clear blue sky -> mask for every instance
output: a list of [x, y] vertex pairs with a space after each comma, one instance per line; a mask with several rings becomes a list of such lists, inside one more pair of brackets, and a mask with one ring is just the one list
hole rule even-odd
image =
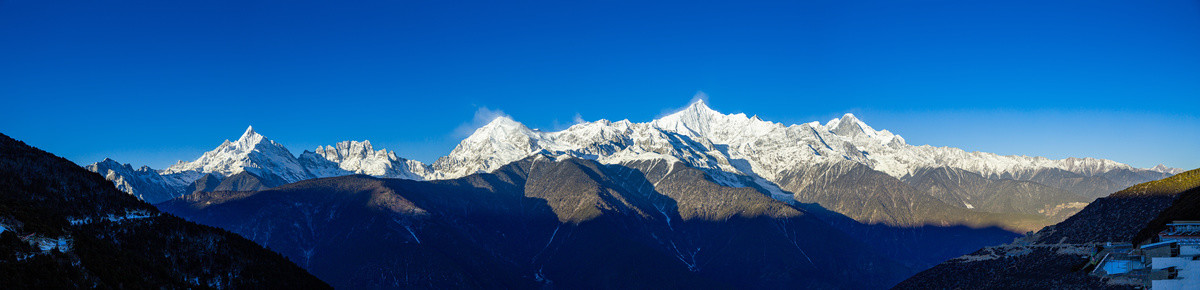
[[0, 116], [0, 132], [86, 165], [109, 156], [119, 161], [162, 168], [180, 159], [191, 160], [225, 140], [238, 138], [247, 125], [298, 152], [338, 141], [368, 139], [403, 156], [429, 162], [450, 151], [479, 109], [499, 110], [534, 128], [552, 129], [570, 124], [575, 117], [646, 121], [685, 104], [697, 90], [708, 93], [712, 107], [725, 113], [744, 112], [784, 123], [824, 121], [850, 111], [874, 127], [904, 135], [909, 142], [1009, 154], [1108, 158], [1145, 168], [1160, 163], [1182, 168], [1200, 168], [1200, 2], [1194, 1], [788, 1], [784, 2], [642, 1], [384, 1], [80, 1], [0, 0], [0, 94], [5, 110]]

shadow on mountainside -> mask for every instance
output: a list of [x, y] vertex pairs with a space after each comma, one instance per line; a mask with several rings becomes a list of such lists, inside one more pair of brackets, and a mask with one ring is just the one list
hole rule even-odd
[[1079, 288], [1095, 289], [1106, 288], [1129, 289], [1139, 286], [1141, 282], [1134, 280], [1089, 275], [1089, 265], [1097, 259], [1097, 249], [1111, 243], [1133, 243], [1157, 242], [1154, 238], [1169, 221], [1200, 218], [1200, 168], [1159, 180], [1138, 184], [1096, 200], [1074, 215], [1059, 223], [1045, 228], [1033, 234], [1008, 244], [984, 248], [972, 254], [950, 260], [917, 274], [897, 285], [897, 289], [918, 289], [939, 288], [960, 289], [995, 288]]
[[531, 157], [491, 172], [452, 180], [427, 182], [354, 176], [308, 180], [264, 191], [200, 193], [160, 204], [160, 208], [194, 221], [228, 229], [278, 251], [336, 287], [401, 287], [612, 288], [689, 287], [712, 288], [886, 288], [915, 272], [798, 209], [764, 196], [752, 189], [723, 187], [704, 179], [703, 171], [677, 168], [672, 178], [658, 181], [663, 188], [678, 188], [667, 192], [627, 189], [631, 183], [651, 183], [642, 175], [585, 160], [556, 161]]
[[493, 172], [450, 180], [422, 181], [376, 178], [362, 175], [308, 180], [258, 192], [201, 192], [157, 205], [162, 209], [196, 222], [226, 228], [279, 252], [336, 287], [401, 288], [405, 287], [608, 288], [677, 287], [728, 288], [885, 288], [938, 263], [987, 247], [1010, 242], [1021, 234], [1000, 228], [945, 225], [892, 226], [885, 224], [866, 224], [813, 203], [789, 204], [772, 199], [761, 187], [724, 187], [701, 169], [658, 161], [607, 166], [591, 160], [547, 158], [539, 155], [509, 164]]
[[836, 212], [830, 211], [817, 204], [803, 202], [799, 207], [814, 215], [857, 240], [862, 242], [884, 255], [918, 271], [927, 269], [944, 261], [973, 252], [981, 248], [1010, 242], [1023, 235], [998, 227], [975, 228], [963, 225], [948, 226], [928, 225], [916, 227], [903, 227], [880, 224], [864, 224]]

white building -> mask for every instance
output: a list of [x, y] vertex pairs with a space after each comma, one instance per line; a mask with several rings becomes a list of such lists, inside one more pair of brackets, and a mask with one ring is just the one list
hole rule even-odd
[[1150, 275], [1151, 289], [1200, 289], [1200, 222], [1194, 221], [1176, 221], [1167, 225], [1166, 229], [1159, 234], [1159, 242], [1145, 245], [1139, 247], [1143, 254], [1150, 258]]

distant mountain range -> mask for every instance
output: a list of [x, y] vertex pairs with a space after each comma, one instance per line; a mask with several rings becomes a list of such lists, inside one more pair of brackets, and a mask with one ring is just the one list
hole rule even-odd
[[137, 168], [108, 159], [86, 167], [116, 183], [119, 188], [153, 204], [197, 191], [263, 189], [308, 179], [358, 174], [417, 180], [453, 179], [476, 173], [485, 173], [536, 154], [596, 160], [603, 164], [624, 165], [646, 162], [679, 163], [705, 171], [713, 180], [730, 187], [751, 187], [784, 202], [818, 203], [863, 222], [914, 225], [927, 221], [903, 212], [862, 212], [862, 208], [846, 208], [828, 190], [847, 190], [823, 185], [859, 168], [873, 173], [861, 178], [880, 179], [879, 184], [916, 197], [895, 197], [905, 199], [925, 199], [929, 197], [946, 207], [972, 211], [1031, 214], [1055, 221], [1070, 215], [1091, 200], [1140, 182], [1160, 179], [1183, 170], [1161, 166], [1143, 169], [1109, 160], [1089, 158], [1050, 159], [1041, 157], [1008, 156], [943, 147], [908, 145], [903, 138], [886, 130], [876, 130], [849, 114], [822, 124], [814, 122], [787, 126], [740, 114], [720, 114], [699, 100], [680, 111], [646, 123], [603, 120], [578, 124], [559, 132], [545, 132], [529, 128], [505, 116], [498, 117], [466, 138], [449, 154], [430, 165], [400, 157], [390, 150], [375, 150], [369, 141], [346, 141], [294, 155], [288, 149], [248, 128], [237, 141], [227, 141], [192, 162], [181, 162], [159, 171], [146, 167]]
[[144, 166], [135, 170], [132, 166], [108, 159], [86, 166], [88, 170], [99, 173], [115, 183], [119, 189], [152, 203], [163, 201], [197, 191], [225, 190], [230, 191], [263, 189], [314, 178], [364, 174], [390, 178], [422, 179], [432, 171], [428, 166], [416, 161], [399, 158], [392, 152], [385, 150], [375, 151], [369, 141], [347, 141], [319, 148], [315, 152], [305, 151], [298, 158], [282, 145], [266, 138], [256, 132], [250, 126], [240, 138], [232, 142], [227, 140], [215, 149], [205, 153], [197, 160], [190, 162], [180, 162], [163, 170], [155, 170]]
[[[578, 124], [554, 133], [531, 129], [507, 117], [497, 117], [462, 141], [450, 154], [430, 164], [405, 159], [388, 150], [375, 150], [368, 141], [346, 141], [296, 155], [250, 128], [236, 141], [228, 141], [197, 159], [157, 170], [105, 160], [88, 166], [125, 191], [190, 220], [231, 230], [279, 252], [337, 287], [466, 287], [499, 280], [512, 287], [610, 285], [616, 288], [653, 282], [660, 286], [722, 285], [735, 288], [804, 285], [816, 287], [881, 288], [950, 258], [998, 244], [1067, 219], [1095, 199], [1136, 184], [1170, 176], [1182, 170], [1161, 166], [1143, 169], [1104, 159], [1006, 156], [947, 147], [915, 146], [887, 130], [876, 130], [849, 114], [829, 122], [783, 125], [740, 114], [721, 114], [699, 101], [675, 113], [644, 123], [602, 120]], [[617, 277], [649, 273], [678, 278], [671, 282]], [[349, 244], [372, 250], [370, 255], [346, 249]], [[630, 263], [656, 266], [645, 268], [618, 270]], [[853, 278], [837, 273], [861, 273]]]

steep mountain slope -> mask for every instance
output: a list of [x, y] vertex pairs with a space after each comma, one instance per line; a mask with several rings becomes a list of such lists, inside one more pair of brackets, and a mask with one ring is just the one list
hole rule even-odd
[[1013, 287], [1052, 288], [1064, 287], [1093, 288], [1110, 287], [1123, 288], [1128, 286], [1108, 283], [1081, 270], [1089, 260], [1093, 246], [1109, 242], [1144, 242], [1159, 231], [1165, 223], [1172, 220], [1198, 218], [1200, 209], [1200, 168], [1161, 180], [1140, 184], [1098, 199], [1070, 218], [1010, 244], [987, 248], [943, 263], [909, 278], [896, 287], [901, 289], [920, 288], [980, 288]]
[[[946, 260], [985, 246], [1007, 242], [1019, 236], [1011, 231], [1034, 228], [1045, 222], [1040, 217], [963, 211], [925, 197], [928, 202], [918, 206], [912, 206], [906, 202], [895, 208], [918, 208], [931, 217], [924, 225], [913, 222], [906, 226], [895, 226], [896, 222], [866, 224], [816, 203], [794, 203], [797, 208], [802, 208], [809, 214], [829, 224], [885, 256], [902, 263], [913, 269], [924, 269]], [[656, 191], [674, 197], [690, 199], [698, 190], [667, 190], [675, 187], [664, 187], [658, 185], [669, 184], [667, 176], [678, 171], [711, 173], [711, 171], [696, 170], [677, 162], [672, 163], [659, 160], [640, 160], [613, 167], [624, 169], [637, 178], [623, 185], [632, 192]], [[837, 170], [823, 170], [838, 178], [828, 178], [839, 182], [826, 183], [813, 188], [845, 188], [837, 194], [845, 195], [844, 200], [861, 200], [861, 203], [849, 203], [861, 208], [865, 204], [876, 204], [892, 196], [871, 187], [872, 181], [853, 177], [869, 176], [893, 181], [888, 184], [902, 188], [906, 186], [888, 175], [862, 168], [863, 175], [839, 175]], [[1015, 225], [1012, 229], [999, 228], [995, 225]], [[618, 173], [618, 179], [625, 180], [625, 173]], [[714, 199], [707, 202], [720, 204], [724, 201]], [[914, 219], [914, 215], [904, 215], [910, 221]], [[703, 202], [691, 203], [703, 207]], [[766, 195], [760, 195], [758, 199], [766, 199]], [[748, 191], [753, 188], [741, 188]], [[940, 213], [934, 216], [931, 212]]]
[[1163, 211], [1145, 227], [1132, 237], [1132, 241], [1136, 243], [1142, 243], [1157, 237], [1157, 233], [1161, 232], [1167, 223], [1177, 220], [1200, 220], [1200, 182], [1200, 169], [1184, 172], [1170, 178], [1141, 184], [1117, 193], [1126, 196], [1141, 196], [1176, 195], [1180, 197], [1169, 207]]
[[681, 165], [646, 160], [645, 170], [580, 159], [535, 155], [484, 173], [456, 179], [429, 182], [352, 176], [309, 180], [264, 191], [199, 193], [164, 203], [160, 207], [194, 221], [230, 229], [277, 250], [338, 287], [469, 287], [485, 285], [513, 288], [553, 287], [574, 288], [680, 287], [725, 288], [833, 287], [844, 288], [876, 288], [888, 286], [912, 272], [794, 207], [766, 196], [752, 188], [725, 187], [709, 178], [705, 171]]
[[218, 229], [191, 223], [159, 211], [154, 207], [118, 190], [101, 176], [79, 167], [67, 160], [39, 150], [0, 134], [0, 282], [5, 288], [20, 289], [47, 288], [328, 288], [325, 284], [281, 256], [234, 234]]
[[1054, 221], [1061, 221], [1084, 207], [1091, 199], [1068, 191], [1043, 185], [1035, 182], [1006, 179], [989, 179], [977, 174], [960, 169], [943, 167], [919, 169], [902, 180], [917, 189], [923, 191], [948, 204], [962, 204], [966, 207], [991, 212], [999, 212], [1042, 215]]
[[780, 187], [795, 194], [795, 200], [802, 203], [815, 203], [825, 208], [867, 224], [883, 224], [897, 226], [909, 226], [938, 225], [942, 226], [965, 225], [976, 227], [1001, 226], [1016, 231], [1034, 230], [1041, 227], [1045, 222], [1044, 218], [1035, 215], [1001, 214], [976, 211], [949, 205], [890, 176], [854, 162], [842, 162], [825, 165], [808, 167], [803, 170], [791, 171], [781, 174]]
[[161, 201], [177, 197], [185, 194], [178, 187], [187, 185], [192, 182], [171, 177], [177, 176], [164, 177], [154, 170], [145, 166], [135, 170], [128, 164], [122, 164], [114, 160], [106, 158], [105, 160], [86, 166], [87, 170], [98, 173], [114, 183], [118, 189], [141, 199], [152, 201]]

